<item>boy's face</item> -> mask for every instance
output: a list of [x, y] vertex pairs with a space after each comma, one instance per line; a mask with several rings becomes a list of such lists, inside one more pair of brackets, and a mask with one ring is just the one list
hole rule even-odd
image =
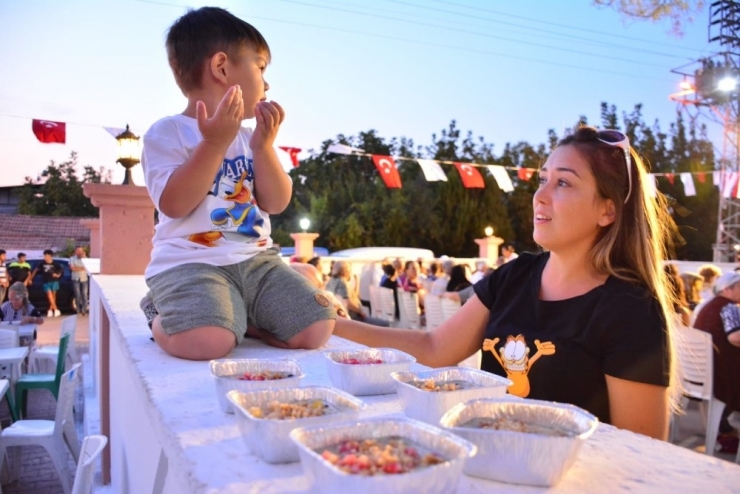
[[237, 84], [241, 87], [244, 106], [244, 119], [254, 118], [255, 114], [255, 106], [261, 101], [266, 100], [266, 92], [269, 88], [268, 84], [264, 79], [264, 72], [266, 69], [268, 61], [266, 55], [257, 51], [253, 48], [244, 46], [240, 49], [238, 57], [231, 63], [231, 67], [229, 84]]
[[52, 255], [48, 254], [44, 254], [44, 259], [47, 263], [52, 262]]

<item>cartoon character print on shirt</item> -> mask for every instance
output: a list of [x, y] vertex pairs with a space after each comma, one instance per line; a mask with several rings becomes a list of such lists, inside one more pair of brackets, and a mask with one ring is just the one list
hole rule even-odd
[[[253, 180], [251, 161], [241, 157], [234, 160], [225, 160], [222, 168], [217, 175], [214, 185], [209, 193], [232, 203], [229, 207], [216, 208], [211, 211], [210, 217], [214, 230], [192, 235], [188, 239], [193, 242], [210, 247], [215, 246], [217, 241], [225, 236], [223, 230], [227, 230], [238, 235], [254, 239], [260, 239], [264, 220], [248, 187], [244, 182]], [[243, 169], [237, 165], [241, 163], [247, 163], [248, 167]], [[267, 241], [266, 239], [258, 240], [258, 245], [264, 245]]]
[[528, 396], [530, 392], [530, 386], [528, 374], [533, 364], [543, 355], [552, 355], [556, 352], [555, 345], [550, 342], [541, 343], [539, 339], [534, 341], [537, 351], [530, 359], [529, 354], [530, 350], [523, 335], [515, 336], [508, 335], [505, 345], [499, 348], [500, 356], [496, 353], [495, 345], [501, 340], [497, 337], [492, 339], [485, 339], [483, 343], [483, 350], [491, 352], [504, 369], [507, 377], [514, 383], [507, 388], [509, 393], [523, 398]]

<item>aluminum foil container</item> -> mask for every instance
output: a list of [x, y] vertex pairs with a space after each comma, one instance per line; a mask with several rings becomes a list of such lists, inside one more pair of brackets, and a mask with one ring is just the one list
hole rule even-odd
[[[583, 442], [592, 435], [598, 425], [598, 419], [589, 413], [573, 405], [526, 399], [501, 398], [473, 400], [456, 406], [444, 415], [440, 422], [442, 427], [474, 443], [478, 448], [478, 454], [467, 462], [464, 470], [467, 475], [511, 483], [538, 486], [551, 486], [556, 484], [572, 465]], [[478, 417], [494, 418], [509, 417], [528, 423], [568, 431], [568, 436], [558, 437], [531, 433], [500, 430], [470, 428], [458, 426]]]
[[[438, 428], [409, 419], [393, 419], [385, 418], [325, 427], [298, 428], [291, 432], [290, 437], [298, 447], [304, 471], [313, 483], [312, 491], [333, 494], [378, 494], [423, 493], [427, 494], [455, 492], [466, 459], [475, 454], [476, 448], [473, 444]], [[324, 460], [315, 450], [334, 445], [344, 440], [388, 437], [389, 436], [400, 436], [416, 443], [448, 459], [446, 462], [403, 474], [391, 475], [364, 476], [345, 473]]]
[[[245, 392], [266, 389], [273, 389], [297, 387], [304, 376], [297, 362], [292, 360], [242, 359], [220, 359], [210, 361], [210, 368], [215, 384], [216, 394], [221, 410], [228, 413], [235, 413], [226, 395], [229, 391], [234, 390]], [[252, 381], [235, 379], [227, 376], [241, 375], [247, 372], [259, 373], [265, 371], [293, 373], [293, 377], [278, 380]]]
[[[327, 359], [327, 368], [330, 379], [333, 385], [342, 390], [357, 396], [388, 394], [394, 393], [396, 389], [393, 379], [389, 376], [394, 372], [406, 371], [417, 360], [412, 356], [399, 350], [388, 348], [368, 348], [366, 349], [324, 351], [324, 355]], [[366, 359], [370, 358], [383, 360], [383, 364], [363, 364], [359, 365], [338, 363], [347, 358]]]
[[[348, 394], [332, 388], [317, 386], [256, 391], [245, 393], [229, 390], [227, 397], [233, 405], [242, 437], [251, 453], [269, 463], [285, 463], [299, 461], [298, 451], [288, 434], [295, 428], [306, 426], [321, 426], [333, 423], [357, 420], [360, 412], [366, 405], [360, 400]], [[340, 410], [324, 416], [290, 420], [260, 419], [254, 417], [248, 410], [252, 406], [264, 406], [273, 401], [285, 402], [320, 399]]]
[[[475, 369], [454, 367], [447, 367], [427, 371], [394, 373], [390, 376], [395, 380], [398, 394], [405, 414], [410, 417], [437, 426], [443, 415], [455, 405], [476, 398], [500, 397], [505, 395], [508, 386], [513, 383], [509, 380], [497, 375]], [[460, 380], [473, 383], [477, 387], [452, 391], [433, 392], [421, 390], [408, 382], [430, 379], [437, 381]]]

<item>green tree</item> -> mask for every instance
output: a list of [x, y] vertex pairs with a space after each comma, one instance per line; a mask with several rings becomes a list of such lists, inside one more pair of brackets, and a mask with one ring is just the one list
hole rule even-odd
[[110, 173], [101, 167], [98, 171], [88, 165], [84, 169], [83, 178], [79, 178], [76, 171], [78, 158], [77, 153], [73, 151], [68, 160], [58, 164], [52, 161], [36, 180], [26, 176], [24, 185], [18, 190], [19, 202], [18, 211], [22, 214], [48, 216], [69, 216], [92, 217], [98, 215], [98, 211], [83, 194], [82, 184], [88, 182], [96, 183], [105, 182], [110, 182]]

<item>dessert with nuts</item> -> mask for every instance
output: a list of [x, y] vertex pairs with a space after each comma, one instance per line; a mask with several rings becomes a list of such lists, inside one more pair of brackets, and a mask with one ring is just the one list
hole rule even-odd
[[468, 389], [481, 387], [471, 382], [460, 380], [443, 380], [438, 381], [431, 379], [417, 380], [410, 381], [407, 383], [425, 391], [435, 392], [450, 391], [454, 391], [464, 389]]
[[499, 417], [495, 418], [483, 417], [477, 417], [460, 425], [460, 427], [498, 430], [537, 434], [556, 437], [565, 437], [574, 435], [570, 432], [559, 428], [529, 423], [518, 419], [507, 417]]
[[390, 436], [375, 439], [355, 440], [345, 440], [335, 445], [317, 450], [324, 460], [345, 473], [369, 476], [393, 474], [402, 474], [448, 461], [441, 456], [409, 440], [396, 436]]
[[318, 417], [338, 412], [338, 408], [321, 399], [311, 399], [309, 400], [299, 400], [287, 402], [272, 401], [263, 406], [254, 406], [248, 408], [248, 412], [255, 418], [261, 419], [284, 420], [302, 419], [312, 417]]

